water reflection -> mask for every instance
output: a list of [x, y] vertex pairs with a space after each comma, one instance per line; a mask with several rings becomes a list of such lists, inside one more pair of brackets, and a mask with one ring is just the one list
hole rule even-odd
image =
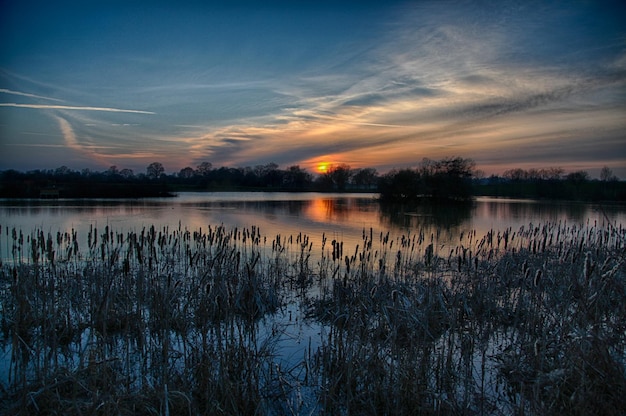
[[457, 228], [462, 224], [469, 220], [473, 207], [472, 203], [453, 203], [449, 204], [433, 203], [419, 203], [421, 204], [401, 205], [396, 204], [390, 205], [381, 205], [380, 209], [381, 219], [381, 224], [386, 224], [391, 227], [415, 228], [434, 227], [449, 229]]
[[504, 203], [500, 200], [484, 200], [481, 204], [476, 204], [477, 215], [487, 216], [496, 219], [501, 220], [535, 218], [541, 218], [545, 220], [552, 220], [567, 219], [575, 221], [585, 221], [587, 213], [589, 209], [589, 205], [577, 203], [572, 203], [568, 204], [555, 202], [551, 203], [544, 203], [537, 201], [530, 200], [526, 201], [515, 200]]
[[182, 193], [176, 198], [159, 198], [140, 200], [32, 200], [24, 201], [0, 200], [0, 225], [4, 228], [16, 228], [28, 233], [36, 228], [49, 232], [76, 230], [80, 240], [84, 241], [91, 224], [100, 228], [107, 226], [118, 231], [140, 231], [153, 225], [158, 228], [199, 230], [211, 225], [223, 224], [229, 227], [244, 227], [257, 226], [265, 236], [308, 234], [316, 247], [320, 247], [322, 234], [350, 245], [360, 243], [364, 229], [376, 232], [389, 232], [396, 236], [408, 233], [436, 234], [440, 239], [451, 240], [461, 233], [473, 230], [482, 235], [492, 230], [517, 229], [523, 225], [560, 221], [583, 223], [590, 221], [605, 222], [607, 218], [614, 224], [626, 223], [626, 208], [619, 206], [605, 207], [587, 204], [551, 203], [528, 200], [511, 200], [488, 198], [480, 198], [468, 204], [379, 205], [375, 194], [259, 193]]

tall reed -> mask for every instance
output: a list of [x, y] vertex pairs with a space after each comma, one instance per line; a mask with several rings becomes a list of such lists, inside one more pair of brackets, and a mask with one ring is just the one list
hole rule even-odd
[[[1, 380], [0, 411], [7, 414], [53, 413], [74, 414], [138, 413], [143, 414], [618, 414], [626, 405], [626, 230], [614, 224], [554, 222], [488, 232], [484, 237], [469, 229], [452, 242], [421, 230], [396, 236], [364, 228], [361, 242], [353, 248], [323, 235], [320, 242], [302, 234], [265, 237], [257, 227], [227, 229], [223, 224], [195, 230], [150, 226], [136, 232], [92, 227], [83, 242], [74, 230], [56, 232], [0, 229], [8, 255], [0, 267], [1, 348], [8, 357], [8, 374]], [[287, 356], [283, 350], [297, 319], [314, 330], [298, 354]]]

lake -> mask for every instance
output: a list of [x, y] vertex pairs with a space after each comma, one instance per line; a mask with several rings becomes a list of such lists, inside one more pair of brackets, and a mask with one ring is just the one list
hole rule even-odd
[[[607, 221], [613, 224], [626, 224], [626, 206], [603, 206], [594, 204], [487, 198], [478, 198], [470, 204], [458, 206], [437, 205], [381, 207], [376, 199], [377, 194], [329, 193], [213, 192], [204, 193], [184, 192], [175, 198], [162, 198], [107, 200], [0, 200], [0, 224], [5, 230], [16, 228], [27, 234], [36, 228], [50, 233], [77, 231], [79, 241], [85, 242], [90, 225], [102, 229], [106, 226], [117, 232], [138, 231], [145, 227], [197, 230], [222, 224], [227, 228], [256, 226], [269, 239], [279, 234], [286, 236], [302, 233], [309, 236], [315, 248], [319, 246], [322, 236], [342, 241], [349, 247], [362, 241], [363, 230], [390, 233], [392, 237], [420, 232], [427, 236], [432, 235], [443, 245], [454, 241], [460, 234], [475, 231], [479, 237], [492, 230], [503, 231], [510, 227], [514, 232], [521, 226], [561, 221], [574, 225], [597, 221], [599, 225]], [[6, 247], [2, 247], [2, 259], [7, 259]]]
[[[526, 394], [519, 377], [551, 385], [589, 382], [589, 394], [578, 401], [600, 403], [596, 366], [615, 383], [623, 381], [623, 374], [613, 370], [623, 364], [626, 284], [624, 261], [626, 207], [575, 203], [483, 198], [462, 205], [380, 205], [376, 194], [264, 193], [186, 193], [174, 198], [106, 200], [0, 200], [0, 324], [0, 387], [34, 408], [58, 400], [57, 406], [87, 406], [106, 389], [110, 406], [117, 406], [120, 397], [148, 397], [147, 408], [158, 406], [168, 388], [179, 414], [205, 408], [207, 414], [231, 404], [230, 413], [251, 413], [247, 403], [267, 414], [367, 413], [373, 401], [410, 410], [419, 396], [425, 409], [444, 414], [489, 404], [494, 414], [520, 413], [537, 398]], [[546, 403], [566, 404], [561, 413], [568, 413], [571, 394], [554, 388]], [[602, 342], [580, 348], [581, 339], [611, 340], [609, 348]], [[579, 362], [595, 362], [591, 369], [568, 368]], [[26, 236], [20, 246], [13, 230]], [[28, 267], [14, 267], [13, 259], [27, 263]], [[73, 399], [58, 399], [70, 391]], [[53, 379], [48, 389], [39, 386]]]

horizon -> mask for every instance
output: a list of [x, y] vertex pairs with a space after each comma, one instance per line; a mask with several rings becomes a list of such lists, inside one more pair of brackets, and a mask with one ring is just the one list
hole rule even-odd
[[[420, 163], [400, 168], [392, 168], [382, 172], [374, 168], [366, 166], [355, 168], [348, 165], [323, 163], [312, 168], [307, 168], [297, 165], [281, 166], [271, 162], [265, 165], [247, 166], [211, 166], [210, 171], [216, 171], [222, 169], [232, 169], [244, 171], [248, 169], [254, 171], [259, 168], [263, 168], [272, 165], [279, 171], [286, 171], [292, 167], [297, 167], [311, 175], [315, 179], [331, 172], [336, 168], [348, 167], [353, 174], [362, 169], [374, 169], [376, 176], [381, 177], [405, 169], [420, 170]], [[138, 178], [146, 174], [151, 167], [147, 166], [139, 170], [115, 165], [99, 170], [88, 168], [74, 168], [64, 165], [51, 168], [37, 168], [28, 170], [8, 169], [0, 169], [0, 173], [13, 171], [26, 175], [40, 172], [44, 174], [63, 175], [67, 173], [72, 173], [94, 175], [108, 175], [113, 169], [116, 175], [124, 175], [124, 170], [130, 170], [130, 176]], [[626, 178], [622, 178], [616, 175], [613, 170], [609, 168], [610, 179], [602, 179], [601, 175], [594, 176], [585, 170], [565, 170], [557, 166], [548, 166], [528, 169], [513, 167], [500, 173], [487, 174], [475, 164], [472, 179], [482, 180], [492, 178], [506, 178], [507, 174], [519, 170], [528, 173], [541, 174], [542, 171], [559, 170], [561, 179], [566, 179], [568, 174], [582, 172], [589, 174], [588, 180], [609, 180], [626, 181]], [[175, 170], [168, 170], [166, 166], [160, 162], [154, 161], [160, 164], [163, 169], [163, 176], [177, 177], [183, 169], [192, 168], [195, 174], [200, 174], [200, 166], [188, 166]], [[59, 169], [68, 170], [63, 173], [59, 173]]]
[[626, 6], [618, 1], [586, 2], [516, 2], [425, 1], [284, 3], [158, 2], [146, 7], [132, 3], [60, 1], [54, 4], [29, 0], [3, 2], [0, 22], [0, 122], [0, 171], [68, 168], [102, 171], [114, 166], [141, 174], [151, 162], [161, 162], [169, 175], [207, 161], [215, 166], [240, 168], [275, 163], [282, 169], [294, 165], [320, 175], [320, 166], [345, 164], [353, 168], [375, 168], [379, 173], [416, 166], [424, 158], [462, 157], [472, 159], [487, 178], [513, 168], [532, 169], [559, 167], [568, 172], [586, 170], [595, 179], [605, 165], [621, 180], [626, 176]]

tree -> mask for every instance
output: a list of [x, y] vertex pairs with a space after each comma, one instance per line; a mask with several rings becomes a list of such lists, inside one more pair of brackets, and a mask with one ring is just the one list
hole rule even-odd
[[262, 185], [266, 186], [275, 187], [282, 185], [283, 177], [282, 172], [278, 168], [280, 166], [273, 162], [265, 165], [259, 165], [255, 167], [255, 171], [257, 175], [260, 180]]
[[576, 171], [569, 173], [566, 177], [567, 181], [568, 181], [575, 184], [575, 185], [579, 185], [589, 180], [589, 176], [588, 172], [581, 170], [577, 171]]
[[503, 173], [503, 177], [510, 180], [515, 181], [519, 181], [527, 179], [528, 175], [528, 174], [525, 170], [518, 168], [507, 170]]
[[423, 178], [426, 186], [426, 193], [434, 198], [449, 199], [468, 199], [471, 195], [471, 180], [475, 166], [475, 162], [471, 159], [466, 159], [459, 157], [453, 158], [445, 158], [434, 163], [431, 170], [431, 173]]
[[285, 187], [293, 189], [302, 189], [307, 187], [311, 184], [312, 180], [312, 175], [302, 169], [298, 165], [294, 165], [289, 167], [284, 173], [283, 179]]
[[203, 177], [207, 177], [210, 173], [212, 169], [212, 164], [209, 162], [207, 162], [206, 161], [201, 163], [201, 164], [197, 166], [197, 172], [199, 175]]
[[601, 169], [600, 176], [600, 180], [606, 182], [617, 181], [618, 179], [613, 173], [613, 172], [609, 167], [605, 166]]
[[184, 179], [189, 179], [193, 177], [195, 175], [196, 171], [194, 171], [194, 169], [190, 167], [185, 167], [179, 171], [178, 177]]
[[420, 182], [421, 176], [418, 170], [410, 169], [402, 169], [400, 170], [393, 170], [380, 178], [379, 185], [380, 196], [382, 200], [391, 201], [396, 201], [401, 202], [414, 200], [420, 196]]
[[132, 169], [124, 168], [118, 173], [125, 179], [131, 179], [134, 177], [134, 173]]
[[369, 189], [377, 184], [378, 180], [378, 175], [376, 169], [372, 168], [362, 168], [355, 171], [352, 177], [352, 181], [355, 186], [360, 189]]
[[72, 171], [72, 170], [66, 166], [64, 165], [60, 167], [59, 167], [54, 171], [54, 175], [59, 176], [67, 175], [73, 172]]
[[352, 173], [350, 166], [346, 164], [342, 164], [335, 166], [331, 166], [328, 170], [324, 175], [328, 175], [333, 185], [333, 188], [339, 190], [345, 190], [347, 184], [349, 183]]
[[540, 170], [542, 179], [544, 180], [555, 181], [560, 180], [564, 172], [562, 168], [558, 167], [553, 167], [549, 168], [543, 169]]
[[451, 200], [467, 199], [471, 197], [471, 181], [475, 165], [472, 159], [454, 158], [447, 158], [437, 161], [424, 159], [417, 169], [411, 169], [395, 170], [384, 176], [379, 183], [379, 189], [382, 199], [400, 201], [405, 201], [425, 198]]
[[148, 178], [152, 180], [158, 179], [160, 178], [163, 173], [164, 175], [165, 170], [163, 166], [160, 162], [153, 162], [147, 167], [146, 172]]

